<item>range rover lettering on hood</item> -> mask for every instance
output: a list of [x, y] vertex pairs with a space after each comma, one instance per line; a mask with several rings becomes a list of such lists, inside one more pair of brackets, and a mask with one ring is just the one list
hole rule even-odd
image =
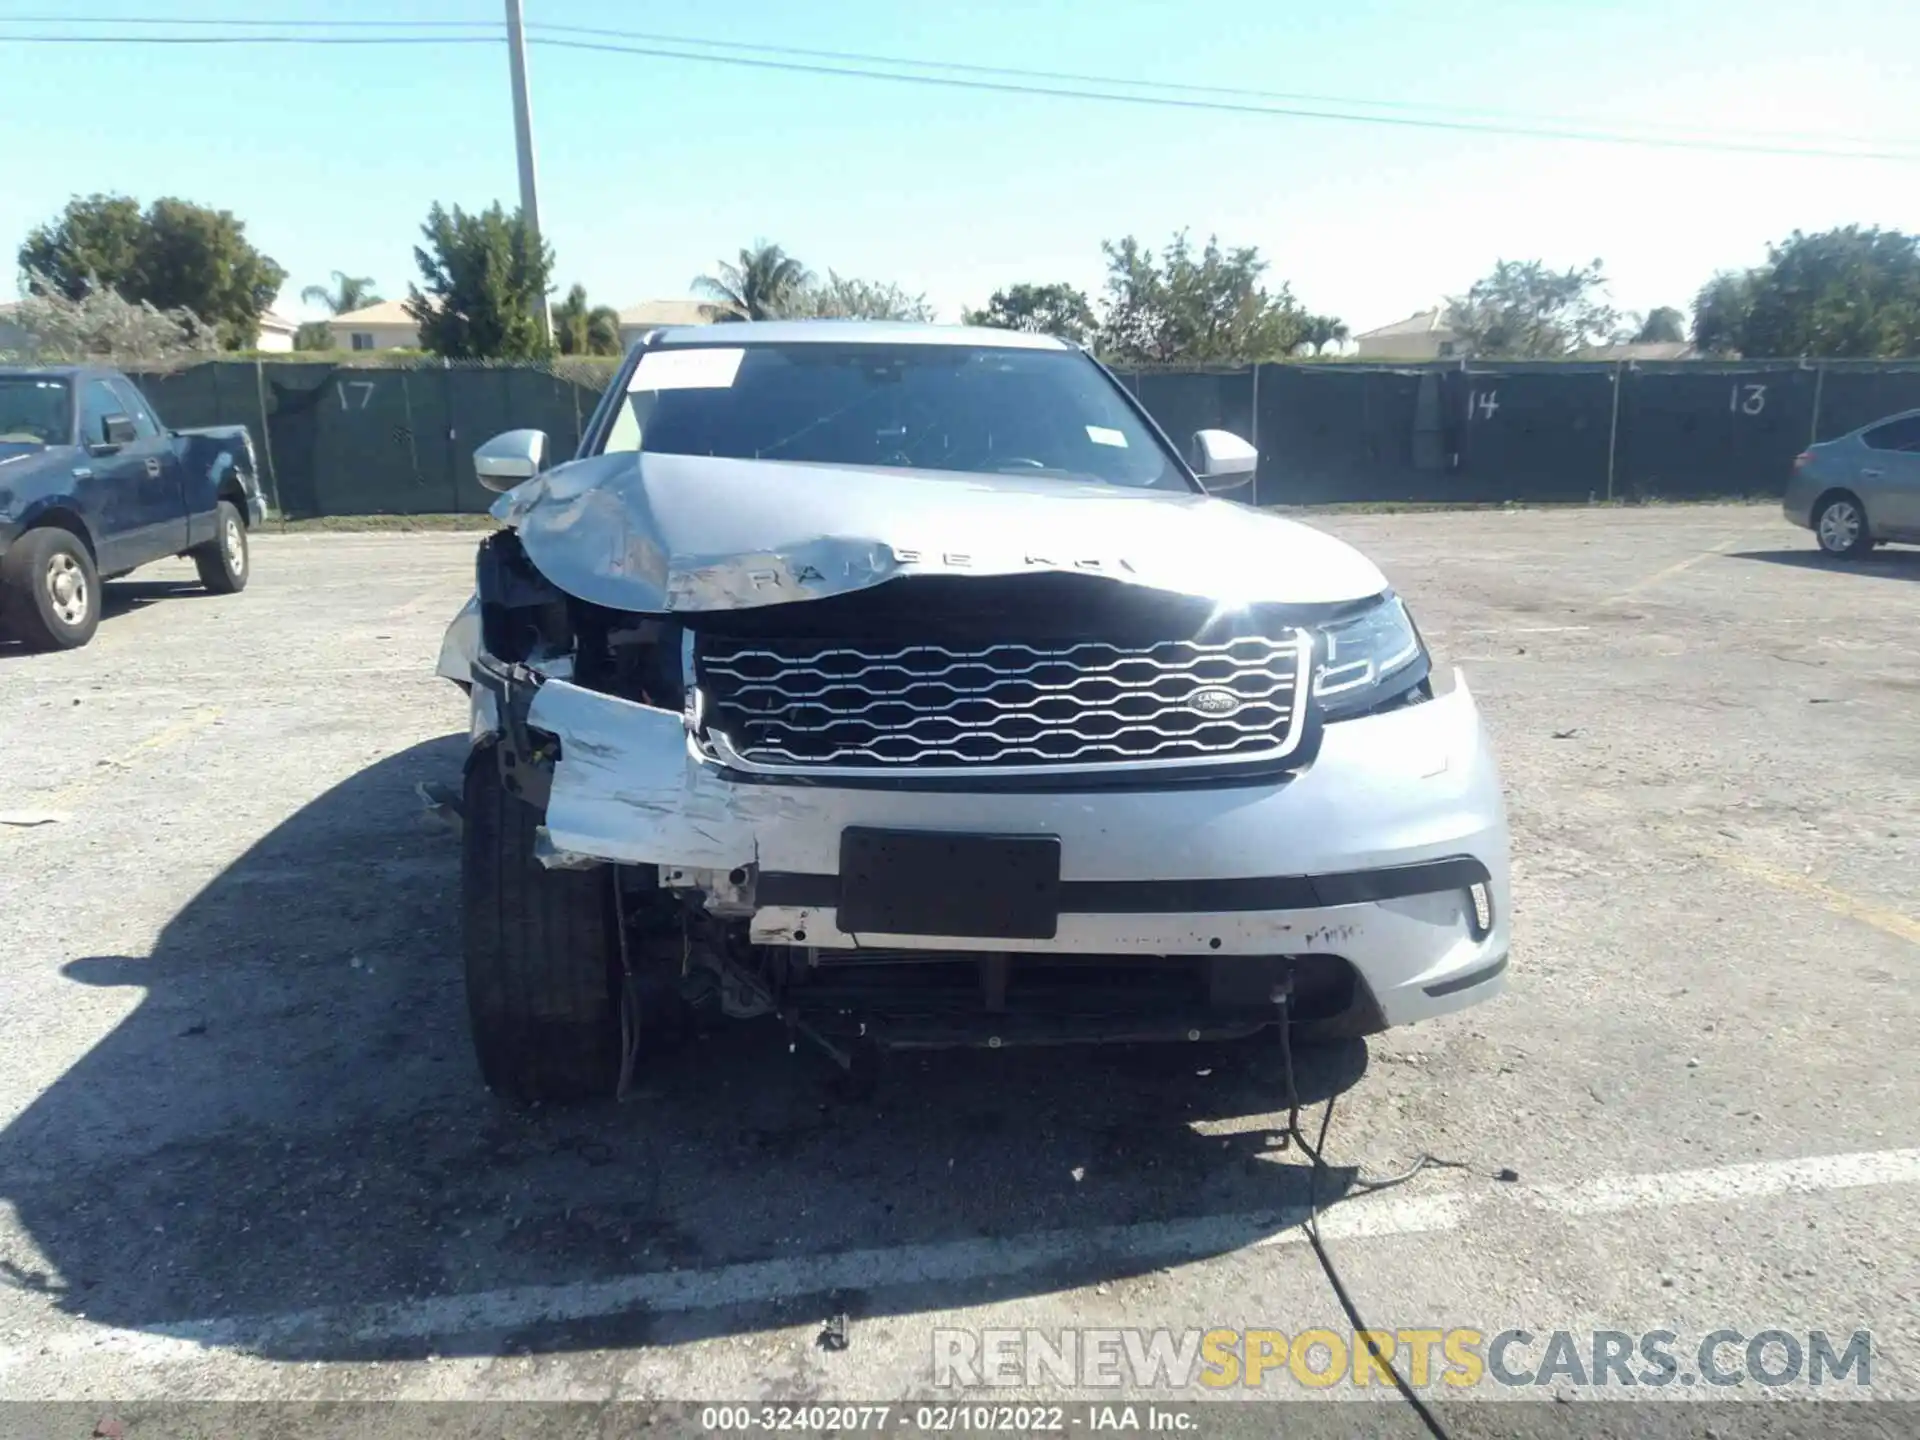
[[1300, 523], [1212, 497], [1055, 479], [627, 452], [575, 461], [526, 482], [502, 497], [491, 513], [518, 530], [528, 558], [554, 585], [582, 599], [618, 610], [658, 613], [742, 609], [845, 594], [913, 574], [1008, 575], [1044, 571], [1071, 571], [1231, 603], [1313, 603], [1363, 599], [1387, 588], [1376, 566], [1341, 541]]

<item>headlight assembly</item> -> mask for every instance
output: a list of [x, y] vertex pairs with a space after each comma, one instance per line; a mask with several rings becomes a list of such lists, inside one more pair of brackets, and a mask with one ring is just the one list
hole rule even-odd
[[1401, 599], [1389, 593], [1360, 613], [1320, 627], [1325, 653], [1315, 668], [1314, 693], [1328, 721], [1370, 712], [1407, 697], [1424, 686], [1431, 668], [1426, 649]]

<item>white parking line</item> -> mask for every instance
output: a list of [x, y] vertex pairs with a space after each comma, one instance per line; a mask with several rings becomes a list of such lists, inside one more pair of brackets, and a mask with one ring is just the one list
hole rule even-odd
[[[1001, 1278], [1094, 1260], [1113, 1267], [1140, 1270], [1216, 1257], [1239, 1249], [1299, 1242], [1301, 1213], [1213, 1215], [1135, 1225], [1044, 1231], [1007, 1239], [950, 1241], [542, 1286], [528, 1286], [391, 1303], [176, 1323], [141, 1332], [84, 1328], [46, 1337], [27, 1350], [0, 1349], [0, 1368], [52, 1353], [110, 1355], [137, 1363], [164, 1364], [202, 1358], [207, 1349], [280, 1351], [324, 1344], [369, 1346], [509, 1331], [635, 1312], [695, 1311], [855, 1290]], [[1491, 1182], [1419, 1193], [1396, 1190], [1339, 1203], [1320, 1222], [1324, 1237], [1354, 1240], [1447, 1232], [1497, 1220], [1496, 1210], [1512, 1204], [1572, 1218], [1883, 1186], [1920, 1184], [1920, 1148], [1758, 1162], [1537, 1186]]]

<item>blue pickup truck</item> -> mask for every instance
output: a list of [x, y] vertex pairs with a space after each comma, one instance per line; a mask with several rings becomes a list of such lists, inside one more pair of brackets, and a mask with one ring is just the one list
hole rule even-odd
[[133, 383], [111, 368], [72, 367], [0, 368], [0, 633], [37, 649], [75, 649], [91, 640], [101, 615], [101, 583], [168, 556], [191, 557], [208, 590], [232, 594], [245, 587], [249, 570], [248, 532], [266, 515], [252, 443], [244, 425], [173, 431], [165, 427]]

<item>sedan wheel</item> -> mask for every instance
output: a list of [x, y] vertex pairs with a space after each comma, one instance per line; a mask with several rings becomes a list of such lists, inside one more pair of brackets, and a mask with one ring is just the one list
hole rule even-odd
[[1856, 556], [1864, 554], [1873, 547], [1863, 511], [1856, 500], [1843, 496], [1829, 501], [1820, 512], [1815, 522], [1815, 532], [1821, 548], [1828, 553], [1838, 556]]

